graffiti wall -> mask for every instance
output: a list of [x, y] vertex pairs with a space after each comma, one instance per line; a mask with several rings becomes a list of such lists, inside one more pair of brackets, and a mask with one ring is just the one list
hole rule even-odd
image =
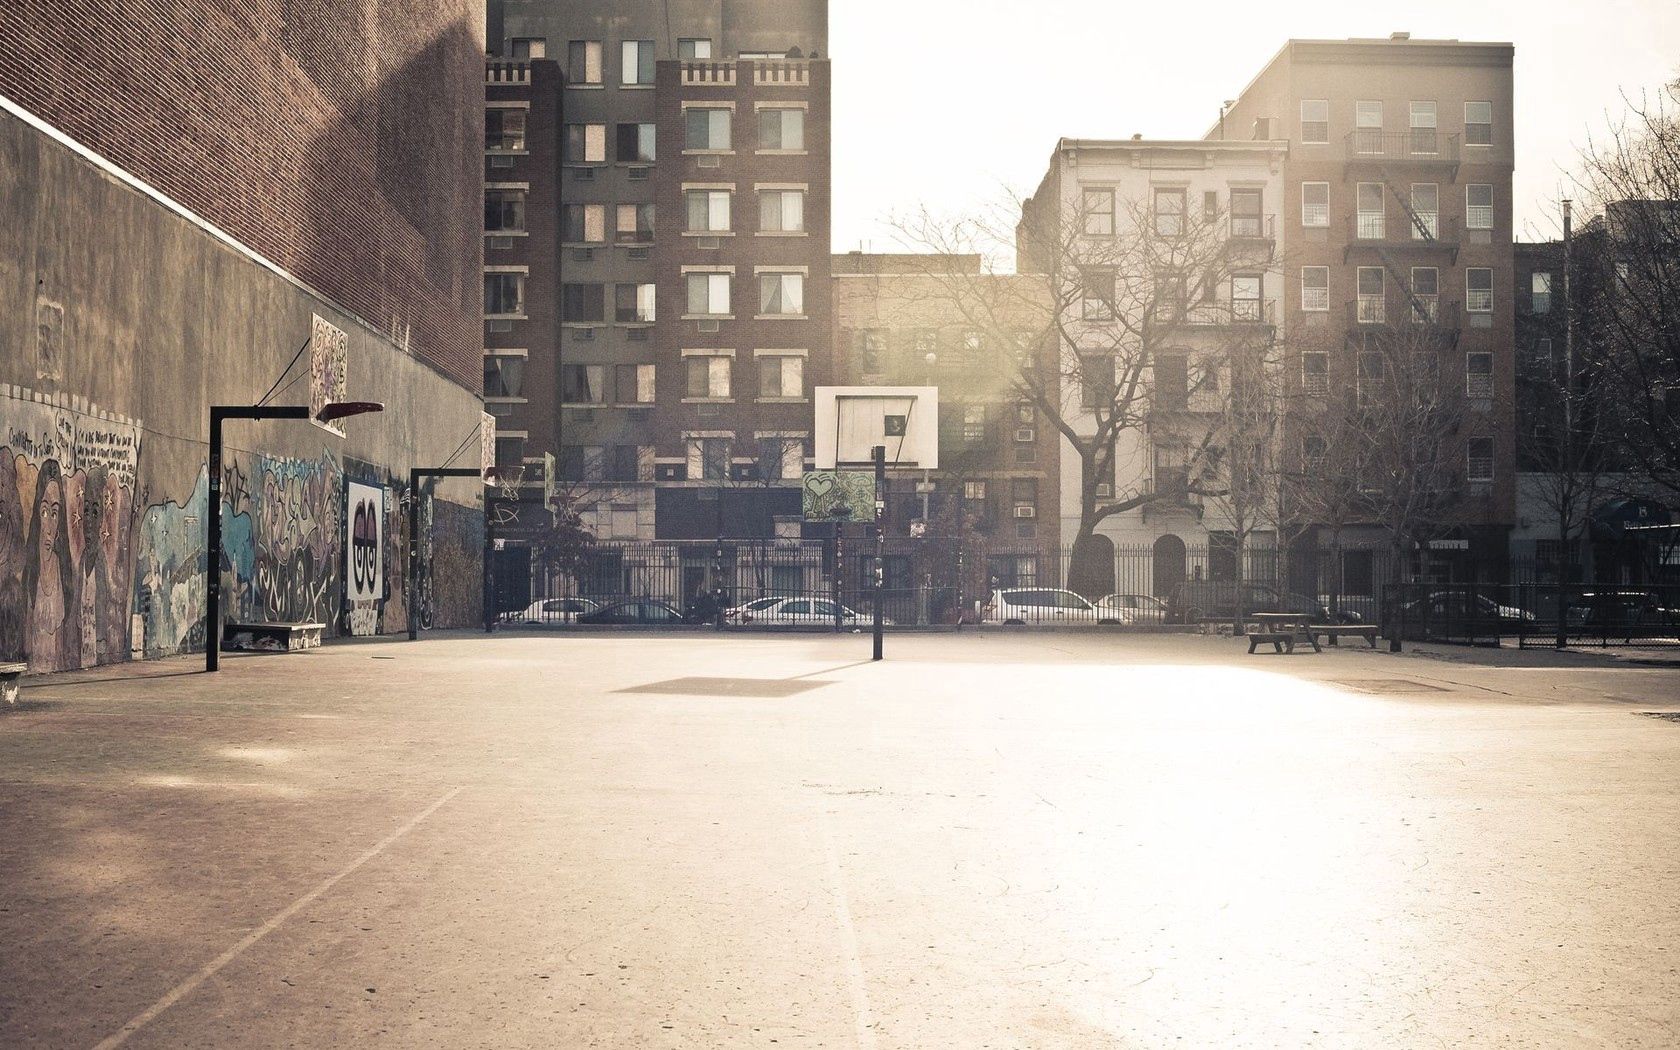
[[33, 671], [60, 670], [126, 658], [130, 648], [130, 606], [137, 475], [141, 429], [135, 421], [107, 413], [78, 399], [48, 398], [17, 387], [0, 388], [0, 554], [0, 660], [25, 660]]

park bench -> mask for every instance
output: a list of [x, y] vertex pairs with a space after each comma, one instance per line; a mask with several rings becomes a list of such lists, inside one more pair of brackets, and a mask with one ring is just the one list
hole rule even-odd
[[1254, 654], [1259, 644], [1273, 644], [1275, 652], [1286, 652], [1293, 653], [1296, 635], [1291, 631], [1278, 631], [1256, 628], [1248, 631], [1246, 636], [1249, 642], [1249, 654]]
[[0, 704], [8, 706], [14, 705], [18, 702], [19, 692], [19, 678], [27, 670], [27, 664], [19, 662], [2, 662], [0, 666]]
[[1280, 612], [1257, 612], [1249, 615], [1252, 623], [1246, 633], [1249, 641], [1249, 653], [1253, 654], [1260, 644], [1273, 644], [1275, 652], [1293, 653], [1296, 642], [1305, 640], [1317, 653], [1321, 650], [1307, 618], [1299, 614]]
[[1310, 625], [1309, 630], [1314, 636], [1325, 635], [1330, 646], [1338, 646], [1338, 635], [1356, 635], [1365, 639], [1374, 650], [1377, 646], [1377, 637], [1379, 630], [1377, 625], [1340, 624], [1336, 625]]
[[300, 651], [320, 647], [325, 625], [320, 623], [263, 622], [246, 624], [230, 623], [224, 629], [221, 649], [236, 650], [282, 652]]

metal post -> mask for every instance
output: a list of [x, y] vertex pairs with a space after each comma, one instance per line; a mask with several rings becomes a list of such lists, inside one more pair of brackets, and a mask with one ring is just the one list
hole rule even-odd
[[843, 551], [843, 523], [839, 521], [834, 522], [833, 570], [830, 582], [830, 597], [833, 610], [834, 629], [837, 634], [844, 630], [841, 608], [842, 599]]
[[[1564, 373], [1558, 386], [1563, 393], [1564, 427], [1562, 437], [1563, 462], [1557, 466], [1571, 475], [1562, 479], [1561, 493], [1577, 494], [1573, 401], [1574, 379], [1574, 316], [1571, 289], [1572, 263], [1572, 201], [1566, 198], [1562, 202], [1563, 236], [1563, 298], [1566, 326]], [[1569, 540], [1570, 526], [1569, 513], [1575, 500], [1563, 498], [1560, 502], [1559, 542], [1561, 560], [1555, 609], [1556, 620], [1555, 647], [1561, 650], [1567, 646], [1567, 590], [1575, 571], [1575, 556]]]
[[485, 633], [491, 633], [493, 629], [495, 599], [494, 550], [495, 501], [493, 497], [487, 498], [485, 537], [483, 556], [484, 574], [483, 585], [483, 627]]
[[883, 657], [884, 545], [885, 504], [886, 488], [885, 457], [885, 445], [876, 445], [873, 450], [875, 474], [875, 514], [876, 546], [873, 621], [873, 660], [880, 661]]
[[208, 471], [206, 594], [206, 672], [219, 671], [219, 648], [221, 632], [220, 595], [220, 564], [222, 548], [221, 490], [224, 408], [211, 406]]

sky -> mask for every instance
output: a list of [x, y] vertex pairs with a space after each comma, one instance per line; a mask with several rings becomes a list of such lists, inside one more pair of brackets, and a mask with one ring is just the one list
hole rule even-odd
[[1514, 42], [1516, 167], [1514, 193], [1518, 239], [1541, 239], [1558, 229], [1556, 199], [1588, 136], [1624, 110], [1623, 92], [1636, 96], [1680, 75], [1680, 4], [1673, 0], [1526, 0], [1415, 0], [1375, 15], [1365, 5], [1317, 0], [1267, 5], [1210, 0], [1193, 3], [1148, 3], [1132, 0], [830, 0], [834, 125], [834, 250], [902, 251], [890, 217], [921, 207], [958, 216], [981, 212], [1010, 192], [1025, 197], [1039, 184], [1057, 138], [1199, 138], [1217, 118], [1221, 100], [1235, 98], [1288, 38], [1386, 37], [1396, 30], [1427, 38]]

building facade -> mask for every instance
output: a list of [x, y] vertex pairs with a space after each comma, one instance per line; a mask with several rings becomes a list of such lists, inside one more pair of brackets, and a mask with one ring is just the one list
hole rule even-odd
[[[1511, 44], [1412, 39], [1399, 32], [1388, 39], [1290, 40], [1239, 95], [1208, 136], [1287, 140], [1279, 234], [1286, 268], [1281, 313], [1295, 419], [1316, 411], [1311, 399], [1356, 394], [1384, 355], [1417, 359], [1456, 416], [1450, 506], [1410, 568], [1421, 578], [1444, 580], [1502, 579], [1515, 499], [1514, 324], [1515, 288], [1511, 188], [1514, 153]], [[1303, 427], [1285, 429], [1285, 441], [1303, 458]]]
[[[1052, 369], [1055, 361], [1044, 338], [1044, 280], [1031, 275], [984, 274], [979, 256], [881, 255], [856, 252], [833, 257], [835, 380], [841, 386], [936, 386], [940, 392], [939, 469], [911, 477], [888, 477], [885, 586], [898, 592], [927, 587], [951, 611], [996, 587], [1054, 583], [1058, 570], [1059, 434], [1021, 390], [1012, 369], [991, 366], [998, 357], [986, 343], [1013, 337], [1036, 350], [1035, 367]], [[963, 309], [967, 303], [987, 303], [984, 322]]]
[[[481, 484], [457, 480], [416, 496], [406, 490], [409, 469], [443, 462], [479, 441], [479, 174], [474, 156], [483, 114], [481, 6], [460, 2], [351, 4], [354, 18], [206, 0], [139, 0], [113, 16], [107, 5], [71, 2], [4, 18], [0, 56], [0, 422], [0, 661], [21, 658], [41, 672], [202, 649], [207, 571], [219, 571], [228, 620], [321, 622], [327, 634], [404, 631], [411, 613], [434, 625], [474, 623], [480, 611]], [[309, 403], [309, 347], [314, 339], [344, 347], [349, 398], [383, 402], [384, 412], [345, 421], [343, 437], [297, 422], [231, 423], [221, 477], [206, 476], [209, 406]], [[406, 539], [412, 514], [423, 515], [421, 577], [411, 582]], [[204, 522], [218, 512], [225, 523], [222, 563], [209, 567]], [[416, 583], [422, 608], [407, 605], [408, 583]]]
[[[712, 2], [551, 4], [508, 0], [491, 8], [493, 61], [529, 65], [532, 84], [490, 92], [490, 111], [530, 104], [522, 126], [528, 140], [509, 168], [485, 167], [487, 193], [525, 192], [525, 236], [500, 239], [486, 230], [486, 379], [523, 350], [527, 373], [507, 409], [500, 459], [524, 471], [523, 515], [541, 506], [544, 486], [574, 507], [603, 541], [771, 536], [774, 517], [799, 514], [798, 479], [809, 453], [810, 389], [825, 380], [830, 358], [827, 3]], [[543, 89], [545, 61], [558, 64], [558, 91]], [[537, 156], [554, 128], [557, 164]], [[514, 313], [491, 312], [491, 305], [515, 305]], [[542, 474], [551, 455], [555, 476]]]

